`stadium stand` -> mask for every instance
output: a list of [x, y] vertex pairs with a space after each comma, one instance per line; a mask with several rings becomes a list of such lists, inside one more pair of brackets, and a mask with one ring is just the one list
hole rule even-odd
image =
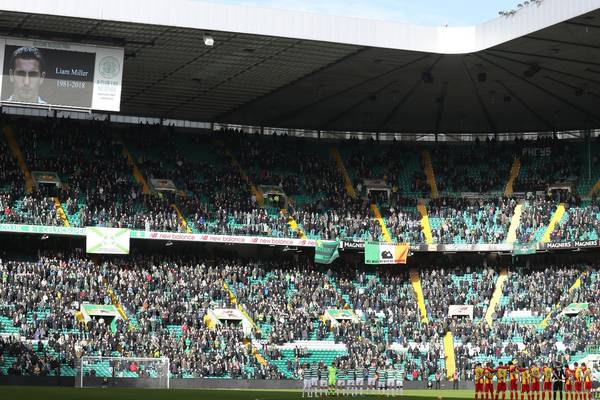
[[[407, 378], [429, 379], [446, 368], [442, 342], [445, 332], [453, 332], [457, 369], [468, 378], [474, 362], [484, 360], [507, 360], [515, 356], [524, 357], [522, 350], [526, 347], [528, 360], [554, 360], [561, 357], [573, 360], [582, 358], [600, 338], [597, 325], [600, 295], [600, 278], [596, 264], [563, 264], [549, 267], [546, 261], [512, 268], [491, 328], [482, 321], [498, 267], [451, 262], [422, 268], [421, 277], [429, 322], [422, 324], [408, 273], [387, 268], [370, 269], [345, 263], [334, 269], [318, 267], [305, 258], [248, 259], [233, 257], [206, 259], [188, 255], [174, 256], [149, 254], [119, 258], [89, 258], [73, 253], [69, 255], [51, 252], [55, 255], [2, 256], [0, 274], [3, 283], [0, 293], [1, 371], [5, 374], [73, 376], [76, 359], [82, 355], [169, 357], [172, 377], [279, 378], [296, 378], [302, 365], [308, 362], [328, 363], [336, 359], [357, 367], [371, 363], [401, 365]], [[120, 304], [126, 317], [113, 322], [99, 318], [85, 322], [76, 315], [82, 304]], [[221, 321], [212, 326], [205, 317], [209, 310], [238, 307], [244, 310], [254, 325], [249, 330], [232, 321]], [[474, 306], [473, 320], [447, 316], [449, 304]], [[349, 311], [357, 318], [355, 322], [322, 318], [332, 309]], [[588, 303], [590, 307], [573, 317], [561, 313], [569, 303]], [[98, 376], [108, 376], [108, 368], [95, 371]], [[549, 293], [548, 286], [558, 289]]]
[[[205, 392], [150, 391], [148, 398], [178, 396], [229, 398], [291, 397], [333, 395], [335, 383], [363, 377], [373, 394], [396, 397], [396, 389], [438, 388], [422, 398], [463, 398], [472, 391], [478, 363], [561, 364], [589, 362], [597, 382], [600, 363], [600, 132], [598, 67], [600, 0], [527, 0], [491, 21], [473, 27], [418, 27], [403, 23], [185, 0], [107, 0], [75, 8], [71, 2], [3, 2], [0, 12], [4, 69], [0, 106], [0, 385], [9, 384], [21, 399], [24, 385], [52, 384], [99, 388], [90, 397], [143, 397], [116, 387], [210, 389]], [[571, 397], [566, 400], [592, 400], [592, 392]], [[521, 390], [527, 393], [527, 374], [521, 374]], [[450, 381], [459, 392], [449, 394]]]
[[[455, 368], [462, 379], [471, 379], [474, 363], [486, 361], [582, 359], [592, 352], [599, 339], [597, 322], [600, 278], [595, 264], [516, 264], [511, 266], [489, 323], [485, 318], [502, 266], [480, 259], [466, 263], [426, 261], [415, 272], [423, 291], [424, 309], [420, 311], [409, 271], [370, 269], [346, 261], [332, 269], [317, 268], [310, 260], [221, 258], [211, 259], [189, 256], [134, 255], [124, 259], [92, 259], [73, 252], [67, 255], [50, 252], [36, 256], [2, 257], [0, 268], [4, 285], [0, 293], [0, 373], [11, 375], [74, 376], [81, 355], [106, 356], [169, 357], [172, 378], [299, 379], [306, 363], [324, 367], [334, 361], [354, 370], [371, 364], [396, 366], [408, 380], [430, 380]], [[522, 211], [514, 234], [519, 244], [598, 239], [600, 214], [597, 197], [584, 194], [591, 187], [581, 174], [580, 142], [561, 147], [556, 140], [477, 143], [476, 148], [447, 145], [428, 150], [431, 162], [427, 166], [415, 145], [348, 142], [325, 147], [309, 140], [279, 136], [268, 137], [230, 130], [193, 135], [158, 126], [112, 126], [106, 122], [13, 120], [15, 144], [1, 141], [0, 223], [79, 227], [92, 226], [123, 227], [147, 231], [261, 236], [353, 241], [386, 240], [416, 244], [473, 245], [506, 243], [517, 207]], [[114, 322], [76, 317], [82, 304], [113, 305], [124, 314]], [[26, 175], [10, 148], [16, 145], [35, 181], [37, 171], [57, 173], [60, 186], [35, 183], [29, 194]], [[558, 167], [550, 176], [542, 172], [554, 166], [523, 155], [530, 144], [556, 151]], [[247, 324], [210, 320], [207, 316], [215, 309], [239, 310]], [[515, 179], [515, 191], [507, 197], [502, 191], [517, 156], [524, 163]], [[448, 305], [473, 306], [473, 319], [448, 316]], [[107, 361], [95, 364], [94, 376], [109, 377], [116, 368]], [[573, 318], [562, 313], [570, 303], [586, 303], [590, 306]], [[143, 377], [145, 372], [125, 367], [118, 369], [123, 377]], [[153, 187], [156, 180], [172, 180], [174, 187], [166, 191]], [[276, 187], [285, 195], [272, 197], [262, 195], [264, 187]], [[369, 191], [372, 180], [382, 181], [387, 191]], [[341, 310], [351, 317], [339, 320], [326, 316]], [[574, 192], [552, 186], [567, 179]], [[439, 196], [435, 199], [430, 186], [433, 173]], [[400, 152], [412, 155], [400, 161], [392, 155]]]
[[[423, 204], [428, 213], [433, 243], [450, 244], [502, 243], [506, 241], [515, 207], [522, 202], [522, 212], [516, 236], [519, 243], [541, 242], [560, 202], [568, 205], [566, 212], [547, 233], [552, 241], [596, 237], [598, 220], [596, 195], [558, 190], [544, 196], [524, 193], [502, 198], [501, 187], [508, 178], [509, 160], [525, 149], [540, 147], [557, 156], [557, 169], [550, 164], [537, 165], [534, 156], [524, 157], [518, 180], [525, 190], [534, 192], [539, 185], [545, 191], [561, 181], [587, 192], [589, 186], [577, 182], [588, 181], [581, 176], [582, 158], [576, 156], [583, 145], [576, 142], [561, 147], [557, 140], [519, 141], [499, 145], [492, 141], [475, 145], [482, 148], [478, 152], [448, 145], [434, 149], [433, 162], [462, 168], [455, 157], [464, 158], [472, 167], [474, 176], [461, 182], [451, 170], [438, 171], [436, 180], [444, 197], [428, 199], [423, 169], [417, 158], [396, 162], [391, 155], [400, 152], [407, 154], [413, 149], [400, 144], [384, 144], [350, 143], [338, 147], [357, 197], [353, 199], [345, 189], [345, 182], [329, 152], [317, 143], [305, 139], [244, 134], [238, 131], [222, 131], [217, 134], [192, 135], [154, 126], [112, 127], [102, 122], [85, 123], [66, 120], [39, 121], [21, 119], [14, 122], [17, 143], [29, 170], [57, 173], [61, 188], [39, 183], [33, 193], [27, 193], [23, 176], [6, 143], [2, 144], [3, 181], [2, 190], [3, 219], [8, 222], [50, 225], [127, 227], [142, 230], [323, 239], [384, 240], [384, 228], [395, 242], [425, 243], [427, 239], [418, 205]], [[264, 186], [280, 188], [284, 194], [274, 203], [259, 205], [262, 194], [253, 192]], [[170, 191], [157, 190], [148, 183], [155, 179], [171, 180], [176, 186]], [[381, 180], [390, 193], [368, 190], [369, 179]], [[488, 168], [487, 160], [504, 160], [507, 168]], [[486, 190], [473, 198], [461, 196], [472, 190]], [[371, 204], [381, 212], [381, 223], [374, 217]], [[446, 181], [453, 181], [452, 190], [445, 190]], [[541, 173], [551, 168], [557, 175]], [[371, 163], [379, 167], [366, 168]]]

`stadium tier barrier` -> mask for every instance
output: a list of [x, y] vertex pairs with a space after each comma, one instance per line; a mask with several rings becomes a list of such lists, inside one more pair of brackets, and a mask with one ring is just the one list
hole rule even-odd
[[[152, 231], [134, 230], [129, 230], [130, 238], [136, 240], [151, 240], [208, 243], [238, 244], [280, 246], [315, 247], [317, 240], [279, 237], [253, 236], [241, 236]], [[600, 240], [596, 239], [525, 244], [519, 243], [512, 244], [508, 243], [448, 244], [410, 244], [411, 251], [424, 252], [512, 252], [516, 254], [530, 254], [536, 251], [555, 250], [568, 250], [600, 247]], [[6, 233], [83, 237], [87, 236], [86, 228], [82, 228], [58, 226], [15, 224], [6, 224], [0, 223], [0, 232]], [[359, 251], [364, 249], [364, 241], [340, 241], [340, 249], [350, 251]]]

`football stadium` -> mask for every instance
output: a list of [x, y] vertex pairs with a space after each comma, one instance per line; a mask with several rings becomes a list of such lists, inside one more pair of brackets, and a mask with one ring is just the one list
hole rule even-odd
[[470, 26], [433, 26], [192, 0], [0, 1], [0, 12], [0, 250], [0, 399], [199, 399], [266, 400], [304, 398], [534, 400], [593, 400], [600, 396], [600, 0], [528, 0], [486, 22]]

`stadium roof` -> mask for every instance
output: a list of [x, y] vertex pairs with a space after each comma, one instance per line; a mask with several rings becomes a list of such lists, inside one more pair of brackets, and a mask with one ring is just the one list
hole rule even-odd
[[[121, 108], [123, 114], [265, 126], [347, 131], [433, 133], [565, 131], [600, 127], [600, 0], [553, 0], [533, 1], [513, 14], [471, 27], [421, 27], [408, 24], [183, 0], [106, 0], [102, 1], [34, 0], [23, 2], [0, 0], [0, 35], [123, 46], [126, 54]], [[203, 37], [206, 33], [215, 39], [214, 47], [204, 46]]]

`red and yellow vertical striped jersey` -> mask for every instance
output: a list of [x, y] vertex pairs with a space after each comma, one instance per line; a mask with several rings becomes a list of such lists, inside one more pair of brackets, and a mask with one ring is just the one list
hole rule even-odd
[[521, 378], [521, 383], [524, 384], [528, 384], [530, 381], [530, 373], [528, 368], [521, 368], [519, 370]]
[[474, 369], [475, 381], [477, 383], [483, 383], [484, 369], [481, 367], [477, 367]]
[[540, 374], [540, 368], [536, 366], [532, 366], [530, 369], [531, 378], [533, 383], [535, 383], [539, 382]]
[[568, 382], [570, 385], [573, 380], [574, 376], [574, 370], [573, 370], [569, 368], [565, 368], [565, 382]]
[[575, 381], [577, 382], [581, 382], [583, 378], [583, 372], [580, 366], [575, 369]]
[[591, 369], [587, 368], [585, 368], [584, 373], [584, 381], [587, 382], [591, 382], [591, 378], [592, 372], [591, 374]]
[[509, 376], [511, 381], [516, 381], [517, 379], [517, 367], [514, 365], [510, 365], [509, 368]]
[[543, 370], [544, 382], [552, 382], [552, 368], [548, 367], [544, 367]]
[[498, 382], [505, 383], [506, 381], [508, 369], [507, 368], [507, 367], [502, 366], [504, 367], [498, 367], [497, 372], [497, 376]]

